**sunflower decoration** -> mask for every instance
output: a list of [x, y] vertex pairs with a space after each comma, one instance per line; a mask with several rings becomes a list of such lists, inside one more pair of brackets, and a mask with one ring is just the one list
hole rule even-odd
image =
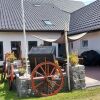
[[11, 62], [12, 63], [15, 59], [16, 61], [16, 58], [13, 51], [12, 53], [9, 52], [5, 54], [5, 57], [6, 61]]

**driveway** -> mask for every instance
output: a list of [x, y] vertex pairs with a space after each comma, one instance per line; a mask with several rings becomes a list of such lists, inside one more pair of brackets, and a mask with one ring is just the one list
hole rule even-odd
[[86, 87], [94, 86], [99, 85], [100, 85], [100, 66], [96, 67], [98, 66], [94, 67], [86, 67], [86, 78], [85, 76], [86, 83]]

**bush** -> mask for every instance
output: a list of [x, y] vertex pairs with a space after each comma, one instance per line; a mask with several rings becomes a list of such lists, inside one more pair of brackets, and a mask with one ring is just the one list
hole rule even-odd
[[12, 53], [11, 53], [9, 52], [5, 54], [5, 58], [7, 61], [12, 63], [15, 59], [16, 61], [16, 58], [13, 51]]
[[69, 60], [71, 65], [73, 66], [78, 64], [79, 62], [78, 55], [76, 53], [72, 52], [69, 56]]
[[25, 68], [23, 67], [19, 67], [18, 70], [19, 74], [22, 75], [26, 72]]

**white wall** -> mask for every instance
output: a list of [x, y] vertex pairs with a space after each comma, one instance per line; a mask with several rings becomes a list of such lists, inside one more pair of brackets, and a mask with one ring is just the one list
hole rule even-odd
[[[22, 56], [24, 57], [25, 55], [25, 51], [24, 47], [25, 49], [24, 45], [23, 38], [24, 40], [23, 35], [21, 32], [0, 32], [0, 41], [3, 41], [3, 46], [4, 54], [11, 51], [11, 41], [21, 41]], [[36, 32], [38, 33], [34, 32], [33, 33], [31, 32], [29, 33], [27, 33], [27, 48], [28, 46], [28, 41], [38, 41], [38, 46], [44, 43], [43, 42], [43, 41], [36, 38], [31, 35], [33, 35], [37, 34], [44, 35], [48, 38], [51, 37], [49, 38], [59, 37], [62, 35], [60, 33], [56, 33], [50, 32], [49, 33], [45, 32], [46, 33], [40, 32], [42, 33]], [[58, 44], [54, 43], [52, 44], [55, 46], [56, 46], [57, 55], [56, 53], [57, 57], [58, 55]]]
[[[94, 32], [86, 34], [85, 36], [78, 40], [73, 42], [73, 49], [70, 51], [78, 52], [78, 54], [80, 54], [85, 51], [90, 50], [94, 50], [100, 53], [100, 31], [96, 32]], [[81, 41], [83, 40], [88, 40], [88, 47], [83, 48], [82, 45]]]

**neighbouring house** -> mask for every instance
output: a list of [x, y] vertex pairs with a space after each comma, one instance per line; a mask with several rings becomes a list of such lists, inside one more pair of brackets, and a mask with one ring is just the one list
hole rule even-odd
[[74, 35], [84, 33], [86, 33], [86, 35], [85, 35], [80, 39], [76, 41], [70, 43], [70, 45], [71, 51], [78, 52], [78, 54], [80, 54], [84, 52], [85, 51], [94, 50], [98, 52], [99, 54], [100, 52], [100, 44], [99, 46], [100, 40], [100, 0], [96, 0], [96, 1], [76, 11], [75, 11], [72, 13], [71, 14], [70, 24], [69, 35]]
[[[67, 23], [67, 28], [69, 27], [70, 15], [70, 13], [65, 12], [61, 10], [61, 9], [57, 7], [52, 3], [36, 3], [31, 0], [24, 0], [25, 15], [25, 19], [27, 40], [27, 46], [28, 52], [31, 48], [31, 47], [43, 45], [52, 45], [56, 47], [56, 56], [62, 56], [63, 50], [62, 52], [64, 46], [60, 44], [54, 43], [50, 43], [36, 38], [32, 35], [37, 35], [37, 34], [42, 37], [43, 36], [51, 38], [51, 39], [60, 37], [64, 32], [65, 22]], [[21, 4], [21, 0], [1, 0], [0, 5], [0, 61], [3, 61], [4, 59], [4, 55], [5, 53], [13, 51], [18, 59], [20, 58], [20, 55], [21, 53], [23, 58], [25, 55], [24, 43], [23, 30], [22, 15]]]
[[84, 3], [80, 1], [68, 0], [30, 0], [38, 4], [45, 3], [51, 3], [55, 5], [55, 6], [59, 8], [63, 11], [68, 12], [66, 13], [70, 13], [79, 9], [85, 6], [85, 4]]

